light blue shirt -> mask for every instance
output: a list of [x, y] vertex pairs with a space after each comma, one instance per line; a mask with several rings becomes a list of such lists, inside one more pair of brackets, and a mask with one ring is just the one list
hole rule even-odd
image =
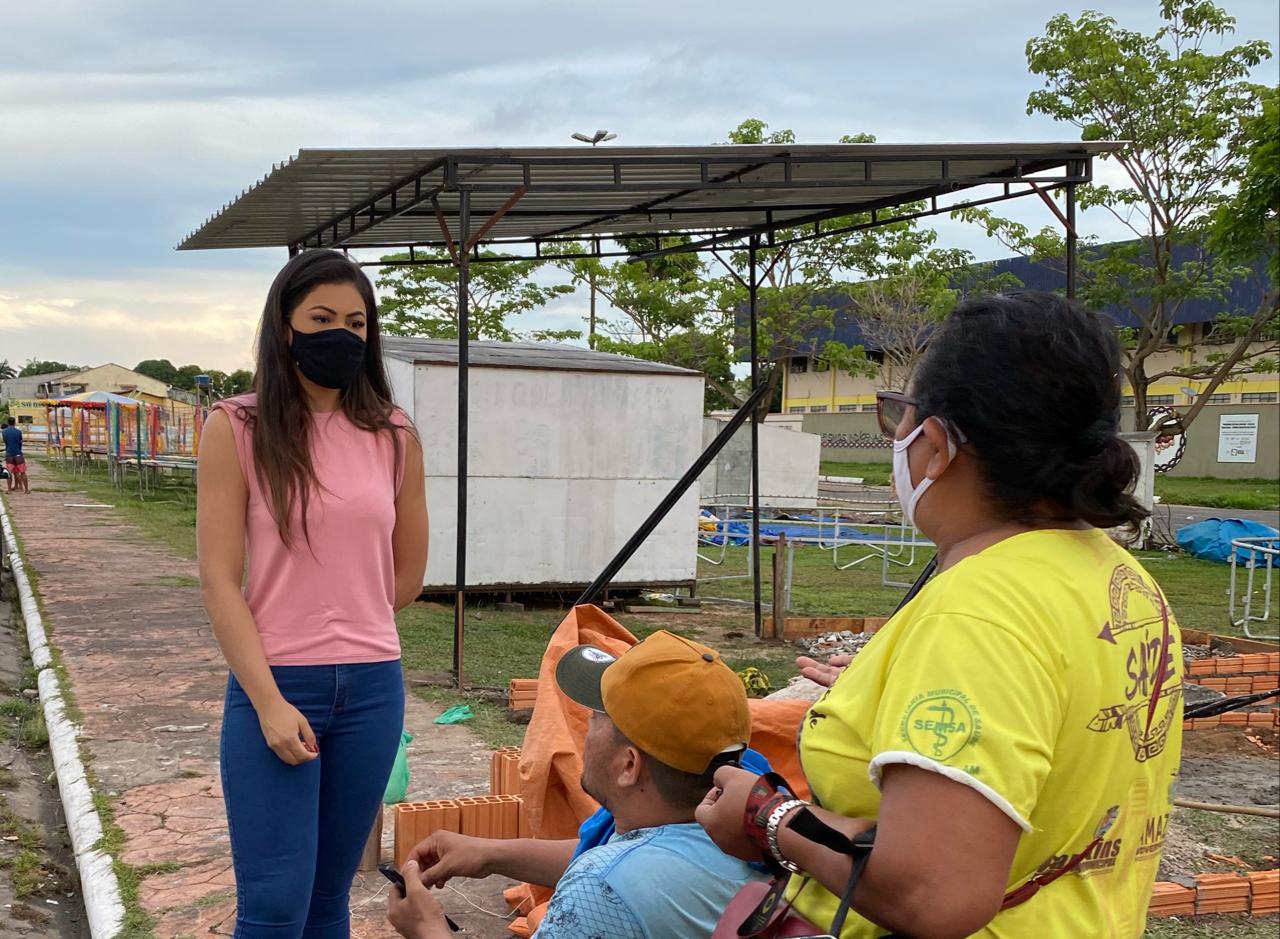
[[535, 939], [709, 939], [718, 920], [737, 891], [750, 880], [765, 879], [745, 862], [724, 854], [698, 824], [692, 822], [642, 829], [612, 836], [609, 842], [578, 855], [560, 880]]

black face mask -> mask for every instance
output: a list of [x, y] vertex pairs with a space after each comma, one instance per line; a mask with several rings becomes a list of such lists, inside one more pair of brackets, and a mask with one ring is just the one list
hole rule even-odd
[[321, 387], [332, 389], [344, 389], [357, 378], [365, 362], [366, 342], [346, 328], [333, 328], [311, 333], [305, 333], [292, 329], [291, 355], [304, 376]]

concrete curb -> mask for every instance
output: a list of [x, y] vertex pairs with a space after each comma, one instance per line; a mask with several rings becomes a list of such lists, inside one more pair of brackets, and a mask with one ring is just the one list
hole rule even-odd
[[62, 803], [79, 874], [85, 909], [93, 939], [111, 939], [122, 930], [125, 911], [111, 858], [96, 847], [103, 837], [103, 831], [79, 749], [77, 728], [68, 718], [38, 606], [20, 555], [13, 526], [4, 500], [0, 498], [0, 524], [18, 594], [30, 652], [37, 677], [40, 698], [48, 730], [50, 746]]

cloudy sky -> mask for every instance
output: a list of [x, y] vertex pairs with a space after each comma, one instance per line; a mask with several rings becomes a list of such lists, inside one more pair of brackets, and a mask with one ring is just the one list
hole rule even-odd
[[[864, 2], [829, 0], [622, 3], [605, 0], [480, 0], [450, 5], [423, 0], [155, 2], [151, 0], [52, 0], [4, 6], [0, 29], [0, 358], [18, 364], [33, 357], [87, 364], [158, 357], [228, 369], [247, 364], [255, 319], [283, 251], [174, 252], [174, 245], [213, 211], [298, 148], [564, 144], [572, 131], [609, 127], [628, 145], [716, 142], [747, 116], [794, 129], [802, 143], [830, 142], [847, 132], [868, 131], [889, 142], [1074, 139], [1073, 129], [1025, 114], [1026, 94], [1036, 86], [1025, 70], [1024, 45], [1053, 14], [1100, 6], [1127, 26], [1149, 30], [1156, 24], [1158, 0], [1023, 0]], [[1276, 0], [1224, 0], [1238, 20], [1238, 38], [1280, 39]], [[578, 326], [586, 303], [571, 297], [524, 326]], [[945, 226], [945, 239], [991, 258], [1000, 252], [961, 226]], [[1028, 202], [1024, 217], [1038, 225], [1048, 220]], [[1258, 78], [1275, 81], [1275, 59]], [[1088, 219], [1104, 235], [1105, 221]]]

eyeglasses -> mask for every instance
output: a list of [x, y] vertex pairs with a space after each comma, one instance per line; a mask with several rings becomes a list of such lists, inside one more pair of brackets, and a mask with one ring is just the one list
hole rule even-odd
[[904, 419], [908, 407], [915, 406], [917, 402], [902, 393], [891, 391], [884, 390], [876, 392], [877, 419], [881, 433], [889, 440], [895, 439], [898, 428]]

